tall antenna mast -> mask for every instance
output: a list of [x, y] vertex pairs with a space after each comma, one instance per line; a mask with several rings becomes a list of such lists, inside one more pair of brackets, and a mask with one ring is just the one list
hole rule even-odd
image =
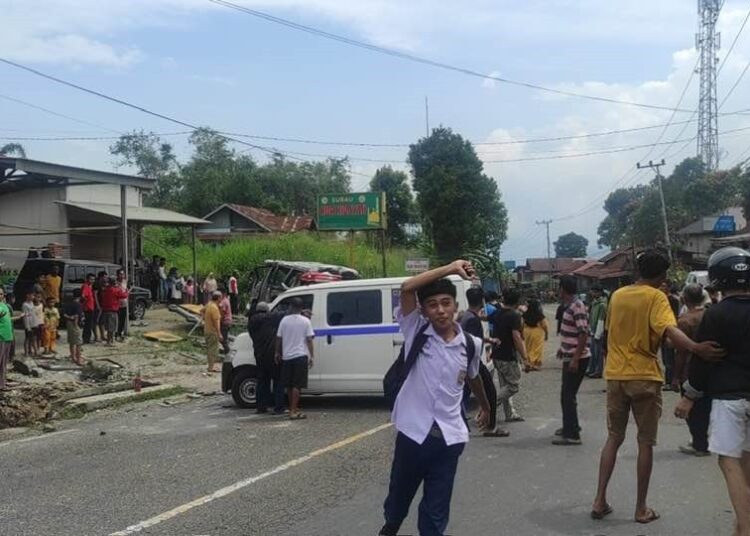
[[699, 70], [700, 86], [698, 112], [697, 155], [701, 157], [708, 171], [716, 171], [719, 166], [718, 126], [717, 88], [716, 83], [717, 78], [718, 52], [720, 45], [720, 34], [716, 32], [716, 25], [721, 7], [720, 0], [698, 0], [699, 31], [696, 35], [696, 47], [700, 57]]

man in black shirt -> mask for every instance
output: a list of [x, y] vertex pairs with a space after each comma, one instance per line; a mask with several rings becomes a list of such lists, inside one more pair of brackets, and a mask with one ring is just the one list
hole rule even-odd
[[[257, 413], [267, 413], [269, 403], [274, 402], [274, 412], [278, 414], [283, 413], [284, 390], [280, 380], [280, 366], [275, 363], [275, 347], [277, 330], [284, 313], [270, 313], [268, 304], [264, 302], [259, 302], [256, 307], [255, 311], [248, 319], [248, 331], [252, 339], [258, 374], [257, 405]], [[273, 379], [273, 394], [270, 386]]]
[[520, 301], [520, 292], [515, 289], [508, 289], [503, 294], [503, 301], [500, 308], [487, 319], [493, 324], [493, 337], [499, 340], [499, 344], [494, 346], [491, 355], [498, 378], [499, 389], [497, 393], [498, 404], [502, 405], [506, 422], [519, 422], [525, 419], [514, 413], [510, 398], [518, 392], [521, 377], [520, 356], [525, 367], [529, 364], [522, 334], [522, 318], [516, 309]]
[[715, 341], [726, 351], [726, 356], [718, 362], [709, 362], [694, 358], [690, 361], [689, 380], [683, 385], [685, 394], [675, 410], [676, 417], [685, 418], [693, 408], [694, 401], [703, 396], [710, 396], [712, 400], [709, 437], [709, 451], [719, 455], [719, 465], [723, 473], [736, 516], [736, 536], [750, 536], [750, 252], [737, 248], [725, 248], [713, 254], [709, 260], [709, 277], [712, 283], [724, 296], [723, 300], [706, 311], [696, 333], [696, 342]]
[[[484, 342], [490, 344], [497, 342], [496, 340], [485, 336], [480, 315], [484, 308], [484, 294], [481, 288], [473, 287], [466, 292], [469, 308], [463, 315], [461, 319], [461, 326], [464, 331], [478, 338]], [[484, 364], [480, 361], [479, 371], [490, 406], [490, 412], [488, 425], [482, 434], [486, 437], [507, 437], [509, 432], [498, 427], [496, 423], [497, 405], [497, 395], [491, 373]]]

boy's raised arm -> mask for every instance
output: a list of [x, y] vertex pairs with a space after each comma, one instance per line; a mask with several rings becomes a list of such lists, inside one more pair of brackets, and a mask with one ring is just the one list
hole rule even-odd
[[417, 300], [416, 293], [418, 289], [443, 278], [452, 275], [459, 275], [464, 279], [469, 280], [474, 277], [475, 271], [472, 265], [469, 261], [461, 260], [457, 260], [449, 264], [428, 271], [405, 280], [401, 287], [400, 302], [401, 313], [404, 317], [414, 311], [417, 307]]

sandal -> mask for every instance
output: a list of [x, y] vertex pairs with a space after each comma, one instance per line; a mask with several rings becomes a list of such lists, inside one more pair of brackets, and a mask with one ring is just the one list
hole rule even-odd
[[607, 516], [613, 513], [613, 509], [610, 504], [606, 504], [604, 510], [600, 511], [592, 510], [590, 514], [591, 518], [595, 520], [603, 520]]
[[289, 417], [290, 420], [303, 420], [307, 418], [307, 416], [303, 413], [299, 412], [295, 414], [291, 414]]
[[659, 519], [660, 517], [659, 513], [649, 507], [646, 511], [646, 517], [640, 518], [636, 517], [635, 520], [637, 523], [644, 524], [648, 524]]

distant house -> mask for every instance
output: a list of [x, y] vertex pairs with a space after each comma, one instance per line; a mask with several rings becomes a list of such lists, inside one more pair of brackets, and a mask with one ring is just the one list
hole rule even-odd
[[585, 291], [594, 285], [601, 285], [604, 289], [615, 290], [634, 281], [635, 265], [635, 257], [639, 253], [638, 249], [627, 248], [616, 250], [596, 261], [590, 261], [575, 270], [572, 274], [578, 278], [580, 291]]
[[197, 237], [204, 241], [222, 241], [232, 238], [262, 234], [282, 234], [313, 230], [315, 229], [315, 219], [311, 216], [282, 216], [265, 209], [235, 204], [223, 204], [203, 218], [209, 222], [197, 231]]
[[549, 279], [573, 273], [575, 270], [585, 265], [587, 261], [585, 259], [571, 258], [529, 258], [525, 265], [516, 268], [519, 283], [536, 283], [545, 281]]
[[719, 213], [711, 216], [703, 217], [686, 226], [675, 233], [679, 247], [679, 256], [681, 261], [694, 268], [704, 268], [710, 255], [716, 248], [715, 239], [733, 236], [748, 226], [741, 207], [731, 207]]

